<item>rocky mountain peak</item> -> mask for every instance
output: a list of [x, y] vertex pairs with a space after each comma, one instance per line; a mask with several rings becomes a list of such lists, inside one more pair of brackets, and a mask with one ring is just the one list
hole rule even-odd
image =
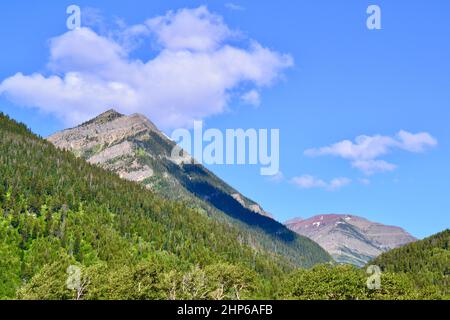
[[125, 116], [113, 109], [109, 109], [92, 119], [82, 124], [81, 126], [84, 126], [92, 124], [101, 124], [112, 121], [116, 119]]
[[143, 115], [139, 114], [133, 114], [129, 116], [120, 113], [113, 109], [111, 109], [74, 128], [64, 130], [56, 133], [47, 139], [61, 148], [74, 151], [78, 155], [85, 157], [85, 154], [92, 156], [100, 151], [126, 141], [141, 137], [147, 136], [152, 133], [161, 137], [165, 136], [161, 133], [154, 124]]
[[389, 226], [370, 221], [364, 218], [348, 214], [322, 214], [306, 219], [293, 219], [284, 223], [287, 227], [301, 235], [306, 236], [320, 244], [326, 250], [339, 262], [349, 263], [361, 266], [382, 253], [388, 250], [399, 247], [416, 240], [414, 237], [401, 228], [394, 226]]
[[126, 117], [129, 119], [133, 122], [135, 123], [139, 123], [147, 127], [148, 129], [153, 131], [161, 135], [162, 133], [156, 126], [153, 122], [149, 120], [146, 116], [138, 113], [136, 113]]
[[[206, 202], [208, 207], [213, 203], [214, 210], [229, 211], [235, 214], [240, 212], [244, 217], [250, 213], [270, 217], [270, 213], [264, 211], [260, 205], [242, 195], [201, 165], [192, 166], [188, 160], [179, 162], [170, 156], [175, 143], [162, 133], [148, 118], [141, 114], [123, 115], [113, 109], [111, 109], [77, 127], [57, 132], [47, 139], [59, 148], [68, 150], [92, 163], [114, 172], [125, 179], [142, 183], [146, 187], [174, 199], [190, 200]], [[213, 202], [211, 195], [217, 198]], [[227, 203], [227, 207], [222, 207], [223, 203]]]

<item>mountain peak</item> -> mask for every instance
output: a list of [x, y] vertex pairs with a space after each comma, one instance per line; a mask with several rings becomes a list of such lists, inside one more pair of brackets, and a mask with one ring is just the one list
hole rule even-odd
[[349, 263], [359, 266], [363, 266], [370, 260], [382, 253], [390, 249], [396, 248], [416, 240], [416, 239], [404, 230], [398, 227], [385, 225], [370, 221], [362, 217], [348, 214], [320, 214], [307, 219], [292, 219], [284, 223], [287, 227], [301, 235], [308, 237], [318, 243], [332, 255], [338, 262]]
[[127, 117], [130, 119], [133, 119], [135, 122], [144, 124], [146, 126], [153, 131], [157, 132], [158, 134], [162, 134], [161, 132], [151, 120], [144, 115], [139, 113], [135, 113]]
[[80, 125], [81, 126], [83, 126], [94, 123], [99, 124], [101, 124], [112, 121], [116, 119], [125, 116], [114, 109], [110, 109], [104, 112], [92, 119]]
[[166, 136], [145, 116], [141, 114], [122, 115], [113, 110], [109, 110], [91, 120], [87, 124], [55, 133], [47, 139], [59, 148], [72, 151], [76, 155], [85, 159], [90, 163], [115, 173], [121, 178], [139, 183], [145, 188], [167, 199], [189, 203], [189, 206], [196, 209], [198, 213], [236, 226], [247, 236], [238, 237], [241, 244], [246, 243], [257, 251], [266, 250], [280, 255], [295, 266], [311, 266], [316, 263], [327, 263], [331, 258], [325, 250], [311, 240], [298, 236], [278, 222], [270, 218], [270, 214], [265, 211], [259, 204], [240, 193], [200, 164], [192, 163], [192, 158], [186, 154], [181, 160], [171, 154], [176, 143]]

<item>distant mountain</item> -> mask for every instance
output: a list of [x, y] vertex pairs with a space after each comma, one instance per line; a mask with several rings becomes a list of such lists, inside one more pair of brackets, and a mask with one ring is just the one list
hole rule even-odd
[[328, 251], [337, 262], [362, 266], [382, 253], [394, 248], [399, 247], [417, 240], [401, 228], [393, 226], [388, 226], [378, 223], [372, 222], [368, 220], [354, 215], [325, 214], [315, 216], [306, 220], [300, 219], [295, 219], [285, 222], [285, 225], [292, 230], [315, 241]]
[[397, 248], [382, 254], [369, 263], [377, 265], [385, 272], [406, 273], [410, 274], [414, 279], [418, 286], [423, 287], [432, 285], [440, 288], [443, 294], [447, 295], [447, 299], [450, 299], [450, 228], [444, 231], [422, 240], [411, 243], [400, 248]]
[[147, 188], [171, 200], [180, 200], [216, 219], [237, 225], [243, 232], [244, 236], [239, 240], [256, 248], [260, 248], [281, 255], [297, 266], [309, 266], [330, 260], [329, 255], [319, 246], [308, 238], [299, 236], [280, 223], [272, 219], [270, 214], [263, 210], [260, 205], [246, 197], [223, 181], [203, 166], [194, 162], [190, 156], [180, 159], [172, 160], [171, 153], [175, 143], [163, 133], [145, 116], [138, 114], [126, 116], [113, 110], [108, 111], [74, 128], [64, 130], [49, 137], [48, 140], [61, 149], [69, 150], [77, 156], [85, 159], [89, 162], [116, 173], [124, 179], [141, 183]]

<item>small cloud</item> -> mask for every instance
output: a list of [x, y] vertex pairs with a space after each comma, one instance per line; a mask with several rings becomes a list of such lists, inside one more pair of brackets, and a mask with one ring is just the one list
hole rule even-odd
[[229, 2], [225, 4], [225, 7], [230, 10], [237, 11], [243, 11], [246, 9], [242, 6], [234, 3]]
[[351, 180], [347, 178], [343, 177], [339, 178], [336, 178], [332, 180], [328, 183], [328, 185], [327, 189], [332, 190], [336, 190], [348, 185], [351, 183]]
[[428, 133], [424, 132], [416, 134], [413, 134], [402, 130], [396, 135], [401, 142], [401, 148], [407, 151], [417, 153], [424, 152], [427, 147], [432, 147], [437, 146], [438, 143], [437, 140]]
[[284, 174], [280, 171], [274, 175], [270, 176], [268, 176], [268, 180], [275, 183], [279, 183], [283, 181], [285, 177], [284, 178]]
[[395, 165], [390, 163], [383, 160], [358, 160], [352, 162], [352, 167], [356, 168], [363, 172], [364, 174], [368, 175], [372, 175], [376, 173], [393, 171], [398, 167]]
[[257, 107], [261, 104], [261, 100], [259, 92], [255, 90], [251, 90], [241, 96], [242, 101], [250, 105]]
[[398, 149], [413, 153], [418, 153], [425, 152], [427, 148], [435, 147], [438, 143], [436, 139], [426, 132], [416, 133], [416, 134], [401, 130], [394, 137], [381, 135], [369, 136], [363, 135], [356, 137], [355, 141], [344, 140], [328, 146], [319, 148], [309, 149], [303, 153], [307, 156], [314, 157], [330, 155], [350, 160], [352, 167], [357, 168], [365, 174], [370, 175], [380, 172], [385, 172], [394, 171], [397, 167], [396, 165], [380, 159], [380, 157], [386, 155], [396, 149]]
[[304, 175], [302, 176], [291, 178], [291, 182], [296, 185], [303, 189], [308, 189], [319, 188], [324, 189], [330, 191], [334, 191], [339, 189], [350, 184], [351, 180], [347, 178], [343, 177], [332, 179], [331, 181], [327, 182], [323, 180], [310, 175]]
[[292, 183], [293, 183], [300, 187], [305, 189], [318, 188], [323, 188], [327, 186], [326, 182], [322, 180], [309, 175], [302, 175], [304, 176], [296, 177], [292, 178]]

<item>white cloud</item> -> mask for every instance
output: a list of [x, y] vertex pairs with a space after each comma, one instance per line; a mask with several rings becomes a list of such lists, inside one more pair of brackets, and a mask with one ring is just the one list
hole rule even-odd
[[231, 10], [236, 11], [243, 11], [246, 9], [242, 6], [234, 3], [229, 2], [225, 4], [225, 7]]
[[298, 186], [305, 189], [316, 188], [323, 188], [327, 186], [326, 182], [322, 180], [309, 175], [302, 175], [304, 176], [296, 177], [292, 178], [292, 182]]
[[258, 91], [253, 89], [254, 90], [251, 90], [242, 95], [241, 100], [246, 103], [254, 106], [257, 107], [261, 104], [261, 99], [260, 95]]
[[280, 171], [274, 175], [270, 176], [269, 175], [267, 179], [272, 182], [276, 183], [280, 183], [281, 182], [285, 179], [284, 174]]
[[397, 143], [393, 138], [379, 135], [373, 136], [363, 136], [365, 135], [356, 137], [355, 142], [348, 140], [341, 141], [330, 146], [314, 149], [305, 150], [305, 154], [309, 156], [318, 156], [329, 155], [338, 156], [347, 159], [373, 159], [389, 152], [390, 148], [396, 145]]
[[347, 178], [343, 177], [339, 178], [336, 178], [330, 181], [327, 188], [331, 190], [336, 190], [348, 185], [351, 183], [351, 180]]
[[412, 134], [403, 130], [398, 133], [398, 138], [401, 142], [400, 146], [405, 150], [412, 152], [416, 152], [417, 153], [425, 151], [426, 147], [433, 146], [437, 146], [437, 140], [428, 133], [424, 133]]
[[323, 180], [310, 175], [304, 175], [302, 176], [291, 178], [291, 182], [301, 188], [305, 189], [320, 188], [325, 189], [329, 191], [334, 191], [350, 184], [351, 180], [347, 178], [343, 177], [332, 179], [331, 181], [327, 182]]
[[396, 170], [397, 166], [379, 158], [391, 152], [395, 149], [401, 149], [409, 152], [418, 153], [426, 151], [426, 149], [437, 145], [437, 140], [428, 133], [424, 132], [415, 134], [402, 130], [395, 137], [377, 135], [373, 136], [362, 135], [357, 137], [354, 142], [347, 140], [342, 141], [329, 146], [316, 149], [311, 149], [304, 151], [305, 155], [313, 157], [329, 155], [339, 157], [350, 160], [353, 167], [358, 169], [367, 175], [371, 175], [378, 172], [383, 172]]
[[147, 20], [146, 25], [156, 34], [158, 41], [164, 48], [174, 50], [184, 50], [184, 49], [201, 51], [210, 50], [214, 50], [223, 44], [223, 41], [234, 34], [224, 23], [222, 17], [214, 14], [210, 13], [206, 7], [202, 6], [195, 9], [182, 9], [176, 12], [170, 11], [166, 15]]
[[[252, 40], [241, 41], [238, 47], [229, 43], [236, 33], [229, 29], [220, 16], [210, 13], [205, 6], [194, 9], [184, 9], [151, 19], [142, 24], [131, 26], [104, 36], [88, 28], [73, 30], [50, 40], [49, 73], [25, 75], [20, 73], [1, 81], [0, 92], [16, 104], [28, 107], [36, 107], [45, 112], [51, 113], [64, 120], [67, 125], [73, 125], [90, 118], [112, 107], [123, 113], [142, 112], [164, 129], [191, 126], [193, 121], [222, 113], [226, 110], [231, 99], [243, 84], [252, 94], [247, 97], [249, 102], [258, 103], [260, 90], [273, 84], [282, 74], [285, 69], [293, 65], [291, 56], [279, 53], [267, 48]], [[144, 61], [130, 57], [131, 51], [150, 36], [154, 36], [160, 46], [151, 59]]]
[[393, 171], [398, 167], [394, 164], [392, 164], [383, 160], [356, 160], [352, 162], [352, 167], [356, 168], [363, 172], [364, 174], [368, 175], [372, 175], [376, 173]]

